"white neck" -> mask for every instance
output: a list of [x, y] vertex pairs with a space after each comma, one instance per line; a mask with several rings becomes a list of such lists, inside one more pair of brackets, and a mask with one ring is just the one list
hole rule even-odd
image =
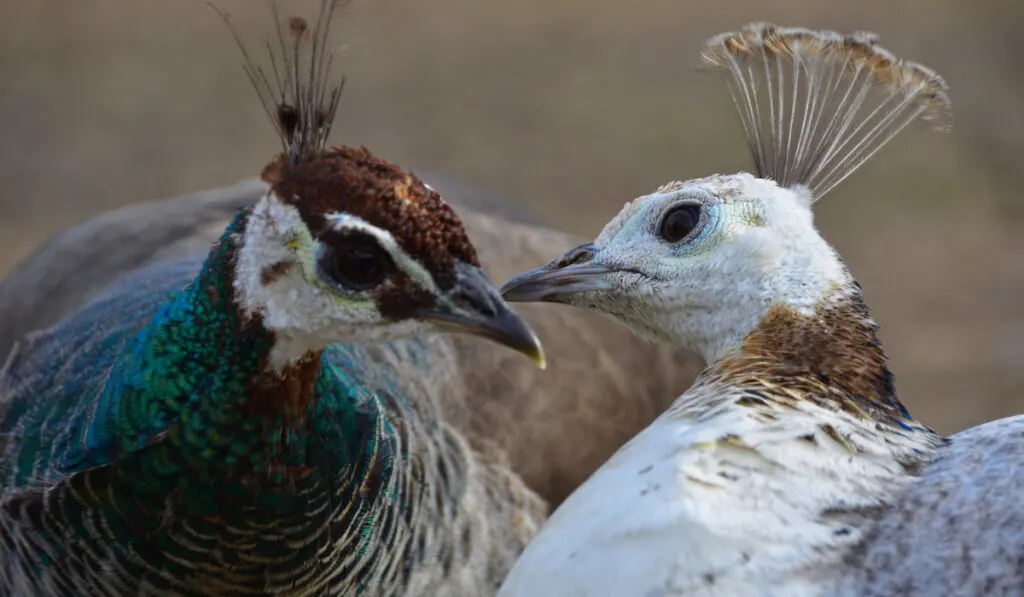
[[344, 343], [379, 344], [392, 340], [437, 334], [432, 330], [425, 330], [421, 322], [411, 321], [388, 324], [386, 333], [375, 334], [357, 326], [336, 325], [322, 331], [304, 332], [295, 332], [288, 330], [277, 331], [276, 339], [269, 355], [269, 365], [275, 370], [280, 371], [302, 359], [305, 355], [322, 350], [332, 344]]
[[[670, 340], [702, 355], [708, 363], [715, 363], [742, 344], [745, 338], [771, 309], [784, 306], [802, 315], [810, 315], [832, 301], [842, 300], [856, 292], [853, 279], [832, 248], [815, 233], [813, 239], [802, 240], [804, 247], [801, 251], [784, 250], [774, 255], [768, 254], [765, 259], [777, 259], [771, 275], [758, 274], [750, 277], [722, 275], [721, 288], [710, 285], [688, 292], [687, 301], [691, 306], [684, 309], [668, 304], [669, 312], [657, 319], [670, 322], [665, 328], [671, 330]], [[757, 235], [751, 234], [744, 240], [748, 243], [758, 242]], [[742, 243], [731, 250], [745, 250]], [[727, 255], [720, 262], [729, 263]]]

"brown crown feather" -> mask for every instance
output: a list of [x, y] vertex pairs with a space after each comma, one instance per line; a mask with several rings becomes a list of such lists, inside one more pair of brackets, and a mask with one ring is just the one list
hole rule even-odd
[[458, 260], [479, 267], [478, 258], [461, 221], [450, 206], [434, 191], [413, 174], [384, 159], [375, 156], [366, 148], [342, 147], [334, 148], [312, 161], [291, 165], [283, 155], [263, 169], [262, 178], [270, 184], [280, 200], [296, 208], [313, 235], [317, 236], [328, 227], [326, 216], [332, 213], [343, 213], [358, 217], [375, 226], [389, 231], [403, 250], [427, 269], [441, 288], [447, 290], [454, 284], [454, 261]]

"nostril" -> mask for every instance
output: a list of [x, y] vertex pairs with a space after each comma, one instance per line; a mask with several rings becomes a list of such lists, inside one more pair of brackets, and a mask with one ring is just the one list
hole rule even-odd
[[470, 311], [486, 316], [491, 317], [497, 315], [497, 311], [493, 302], [488, 294], [477, 288], [470, 287], [457, 290], [452, 296], [452, 300], [461, 307]]
[[556, 268], [561, 268], [591, 260], [595, 253], [593, 245], [588, 244], [577, 247], [568, 252], [560, 258], [556, 264]]

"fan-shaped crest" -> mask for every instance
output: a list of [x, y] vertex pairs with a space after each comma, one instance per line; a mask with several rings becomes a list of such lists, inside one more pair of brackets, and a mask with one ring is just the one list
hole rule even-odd
[[844, 36], [832, 31], [814, 31], [802, 28], [784, 28], [765, 23], [752, 23], [739, 32], [724, 33], [709, 39], [702, 52], [702, 64], [707, 67], [724, 70], [754, 158], [758, 175], [786, 187], [805, 185], [816, 201], [829, 192], [918, 117], [933, 122], [938, 129], [947, 129], [953, 118], [945, 81], [934, 71], [920, 64], [903, 61], [876, 44], [877, 36], [864, 32]]

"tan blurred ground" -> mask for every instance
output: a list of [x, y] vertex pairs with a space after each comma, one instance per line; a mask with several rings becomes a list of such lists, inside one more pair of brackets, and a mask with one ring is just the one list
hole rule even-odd
[[[951, 84], [957, 120], [951, 137], [913, 129], [818, 206], [818, 220], [863, 284], [891, 354], [903, 397], [917, 416], [947, 432], [1024, 409], [1024, 197], [1024, 110], [1024, 41], [1017, 27], [1024, 19], [1020, 2], [931, 0], [850, 2], [805, 0], [688, 2], [667, 0], [362, 0], [354, 6], [340, 36], [351, 45], [343, 64], [349, 80], [335, 141], [362, 145], [409, 167], [446, 172], [529, 203], [567, 229], [591, 237], [625, 200], [673, 179], [747, 168], [745, 145], [729, 99], [718, 80], [694, 71], [699, 46], [707, 36], [754, 20], [880, 33], [884, 46], [940, 70]], [[103, 209], [234, 182], [255, 174], [277, 146], [239, 64], [238, 54], [225, 28], [201, 0], [5, 0], [0, 12], [0, 273], [50, 233]], [[220, 0], [252, 40], [267, 24], [264, 1]], [[282, 3], [287, 8], [311, 9], [310, 1]]]

